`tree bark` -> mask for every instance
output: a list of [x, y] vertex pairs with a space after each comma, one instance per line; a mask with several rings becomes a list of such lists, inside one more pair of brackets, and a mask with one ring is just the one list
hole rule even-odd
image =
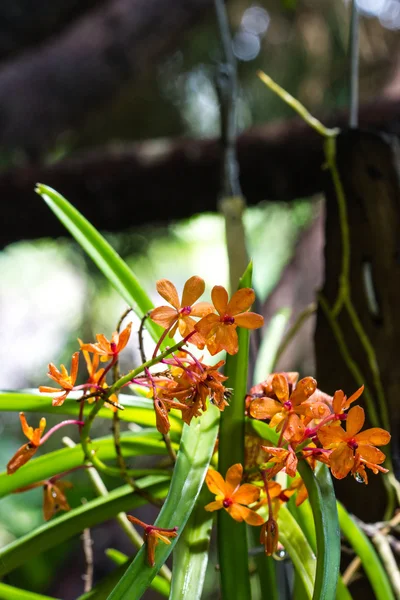
[[[338, 166], [346, 197], [350, 235], [350, 291], [353, 305], [375, 353], [385, 396], [392, 434], [391, 453], [399, 477], [400, 389], [400, 356], [398, 349], [400, 334], [399, 308], [400, 304], [400, 199], [399, 174], [400, 157], [397, 138], [353, 130], [340, 135], [337, 142], [337, 154]], [[318, 311], [315, 344], [318, 382], [321, 389], [332, 394], [337, 389], [342, 389], [349, 396], [360, 386], [344, 358], [321, 305]], [[325, 257], [325, 282], [322, 292], [329, 305], [333, 306], [338, 292], [341, 264], [342, 249], [337, 200], [329, 181], [326, 196]], [[347, 508], [365, 520], [376, 521], [382, 519], [386, 501], [382, 476], [377, 477], [370, 472], [368, 494], [362, 494], [364, 500], [360, 501], [361, 494], [356, 493], [358, 484], [350, 477], [338, 483], [339, 494], [345, 495]], [[343, 306], [337, 320], [350, 355], [357, 365], [362, 375], [362, 381], [371, 392], [378, 415], [382, 417], [377, 399], [378, 390], [366, 352], [349, 317], [348, 311]], [[368, 414], [364, 393], [360, 402]]]
[[213, 5], [212, 0], [176, 0], [167, 2], [163, 0], [114, 0], [90, 11], [57, 36], [35, 50], [2, 64], [0, 71], [0, 151], [8, 152], [14, 149], [23, 150], [32, 158], [37, 158], [44, 149], [48, 149], [60, 134], [71, 128], [77, 128], [89, 114], [107, 104], [127, 81], [133, 82], [151, 68], [160, 57], [180, 44], [186, 31], [204, 15]]
[[[180, 139], [169, 141], [162, 140], [136, 144], [111, 147], [76, 156], [49, 166], [33, 166], [14, 169], [0, 176], [1, 219], [7, 226], [0, 229], [0, 247], [20, 239], [34, 239], [39, 237], [65, 235], [65, 230], [33, 191], [37, 182], [48, 184], [64, 195], [100, 230], [119, 231], [148, 223], [163, 223], [189, 217], [197, 213], [217, 210], [221, 156], [219, 139], [203, 140]], [[243, 133], [238, 140], [238, 155], [241, 186], [249, 205], [266, 199], [284, 201], [310, 196], [322, 192], [324, 187], [322, 139], [299, 119], [251, 129]], [[361, 108], [359, 121], [366, 128], [395, 130], [400, 108], [399, 98], [388, 101], [383, 100]], [[346, 125], [348, 115], [344, 112], [327, 120], [328, 125]]]

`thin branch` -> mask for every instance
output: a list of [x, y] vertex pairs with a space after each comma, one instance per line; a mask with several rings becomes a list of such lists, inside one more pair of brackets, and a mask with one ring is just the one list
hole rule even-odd
[[91, 591], [93, 583], [93, 573], [94, 569], [93, 556], [93, 542], [91, 537], [91, 533], [89, 528], [84, 528], [81, 538], [82, 540], [86, 566], [85, 574], [83, 575], [84, 583], [84, 593], [87, 593]]
[[237, 129], [237, 75], [236, 62], [232, 47], [232, 42], [227, 14], [224, 0], [215, 0], [215, 8], [218, 25], [223, 57], [223, 62], [219, 67], [216, 81], [220, 107], [221, 134], [220, 143], [222, 150], [222, 162], [220, 211], [224, 213], [230, 276], [230, 284], [232, 292], [236, 289], [239, 279], [245, 270], [248, 263], [248, 253], [246, 247], [243, 213], [245, 208], [245, 204], [239, 181], [239, 172], [236, 145]]
[[355, 556], [355, 557], [348, 566], [343, 574], [342, 579], [343, 579], [343, 583], [348, 586], [354, 579], [361, 565], [361, 560], [359, 556]]
[[359, 85], [359, 13], [356, 0], [352, 0], [351, 5], [350, 40], [349, 38], [350, 62], [350, 79], [349, 83], [350, 91], [349, 122], [349, 128], [358, 128]]
[[[121, 475], [126, 482], [131, 486], [133, 490], [137, 491], [138, 489], [134, 478], [127, 473], [127, 466], [122, 451], [120, 439], [120, 420], [118, 412], [117, 410], [113, 415], [112, 430], [115, 450], [117, 458], [117, 464], [121, 471]], [[119, 359], [118, 356], [113, 366], [113, 385], [120, 378]], [[124, 320], [133, 309], [129, 307], [122, 315], [119, 320], [117, 326], [117, 333], [119, 334]], [[117, 391], [116, 393], [118, 398], [119, 391]]]
[[220, 103], [221, 125], [221, 145], [223, 149], [222, 178], [222, 193], [223, 197], [233, 197], [242, 195], [238, 177], [238, 166], [236, 154], [236, 119], [237, 97], [237, 79], [236, 62], [232, 47], [232, 43], [227, 13], [224, 0], [215, 0], [215, 8], [220, 37], [223, 56], [223, 63], [219, 65], [219, 71], [217, 75], [217, 90]]

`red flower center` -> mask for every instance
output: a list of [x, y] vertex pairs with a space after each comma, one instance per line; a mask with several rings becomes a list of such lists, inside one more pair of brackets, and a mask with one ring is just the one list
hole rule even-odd
[[233, 503], [232, 499], [228, 498], [225, 498], [223, 501], [223, 507], [226, 508], [230, 507]]
[[351, 438], [347, 443], [349, 447], [353, 450], [357, 450], [358, 446], [358, 444], [354, 438]]
[[288, 400], [289, 401], [284, 402], [283, 405], [284, 408], [289, 411], [292, 409], [292, 402]]
[[190, 315], [192, 310], [191, 306], [185, 306], [180, 309], [180, 314], [184, 316]]
[[117, 348], [117, 344], [115, 342], [111, 342], [110, 345], [111, 350], [114, 354], [116, 352]]
[[229, 315], [225, 314], [220, 320], [225, 324], [233, 325], [235, 321], [233, 317]]

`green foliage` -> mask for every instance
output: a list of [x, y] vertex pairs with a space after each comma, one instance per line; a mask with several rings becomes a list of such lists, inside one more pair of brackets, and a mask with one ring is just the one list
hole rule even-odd
[[[225, 372], [230, 386], [234, 391], [230, 401], [230, 406], [221, 415], [221, 419], [219, 435], [219, 457], [218, 470], [224, 476], [230, 466], [237, 463], [244, 464], [244, 434], [245, 430], [244, 401], [247, 389], [249, 344], [249, 330], [241, 329], [238, 334], [239, 340], [239, 351], [236, 355], [227, 357]], [[222, 593], [225, 599], [236, 597], [243, 598], [250, 598], [250, 585], [248, 561], [248, 550], [246, 526], [244, 522], [240, 523], [233, 521], [225, 511], [221, 510], [218, 515], [218, 543]], [[251, 262], [239, 283], [239, 288], [251, 287], [252, 275], [252, 266]], [[232, 443], [234, 439], [237, 443]]]
[[[313, 472], [302, 453], [303, 447], [317, 438], [307, 429], [300, 443], [287, 435], [288, 415], [294, 416], [294, 406], [289, 398], [296, 386], [291, 379], [289, 396], [275, 388], [255, 394], [251, 402], [271, 393], [279, 400], [277, 414], [286, 410], [278, 430], [267, 423], [271, 416], [256, 418], [245, 401], [249, 386], [250, 319], [262, 319], [246, 313], [241, 326], [238, 311], [231, 314], [213, 298], [216, 310], [210, 317], [216, 329], [204, 334], [205, 344], [218, 339], [217, 331], [222, 326], [221, 339], [238, 330], [239, 352], [226, 358], [226, 387], [210, 374], [211, 368], [188, 354], [184, 360], [176, 352], [186, 349], [190, 336], [168, 348], [166, 336], [178, 319], [186, 318], [188, 307], [169, 309], [172, 320], [164, 330], [149, 319], [142, 321], [163, 351], [158, 355], [158, 344], [153, 358], [121, 375], [117, 367], [117, 342], [102, 341], [109, 347], [107, 351], [90, 348], [108, 362], [103, 377], [78, 386], [64, 372], [57, 383], [69, 394], [61, 406], [53, 406], [48, 397], [28, 392], [0, 392], [0, 410], [65, 415], [76, 420], [71, 425], [79, 425], [80, 444], [64, 441], [70, 447], [41, 454], [34, 430], [23, 430], [29, 442], [16, 453], [38, 451], [37, 455], [12, 474], [0, 473], [0, 498], [28, 486], [53, 484], [64, 473], [86, 467], [99, 497], [77, 506], [6, 545], [0, 552], [0, 577], [12, 572], [46, 551], [54, 550], [86, 529], [114, 517], [137, 548], [142, 541], [125, 514], [150, 502], [162, 508], [152, 525], [144, 524], [144, 543], [134, 556], [128, 556], [113, 548], [106, 551], [116, 568], [79, 600], [139, 600], [149, 587], [172, 600], [183, 598], [198, 600], [202, 597], [210, 551], [211, 530], [215, 519], [204, 508], [211, 498], [204, 482], [218, 441], [218, 472], [224, 476], [231, 465], [241, 463], [247, 482], [240, 488], [243, 499], [237, 502], [248, 511], [255, 511], [266, 522], [276, 518], [279, 527], [279, 541], [290, 559], [295, 576], [295, 600], [348, 600], [352, 597], [340, 576], [340, 527], [361, 559], [378, 600], [393, 598], [388, 578], [372, 546], [339, 504], [339, 512], [328, 468], [323, 464]], [[226, 485], [225, 496], [217, 496], [217, 539], [222, 599], [251, 598], [258, 585], [263, 597], [279, 600], [274, 556], [265, 556], [264, 546], [260, 547], [258, 528], [250, 528], [230, 511], [237, 488], [230, 490]], [[64, 198], [49, 187], [39, 184], [37, 191], [122, 297], [141, 319], [152, 309], [151, 301], [131, 270], [97, 230]], [[288, 463], [279, 465], [281, 490], [271, 501], [268, 481], [274, 464], [271, 455], [248, 463], [245, 451], [245, 435], [257, 440], [257, 452], [263, 443], [274, 446], [287, 455], [295, 452], [299, 460], [297, 469], [307, 489], [309, 500], [299, 508], [286, 494]], [[254, 384], [264, 381], [273, 369], [290, 315], [288, 310], [282, 309], [271, 322], [257, 357]], [[6, 600], [46, 600], [46, 596], [25, 591], [0, 583], [0, 592]], [[139, 375], [150, 398], [119, 393], [123, 388], [137, 382]], [[96, 437], [93, 421], [106, 423], [112, 419], [113, 434], [105, 437]], [[264, 536], [266, 554], [274, 554], [278, 541], [270, 532]], [[251, 262], [239, 283], [239, 288], [251, 288], [253, 266]], [[119, 410], [115, 415], [103, 405], [118, 393]], [[118, 487], [109, 492], [100, 477], [101, 472], [111, 476]], [[306, 222], [309, 217], [309, 205], [298, 207], [297, 220]], [[119, 431], [120, 423], [134, 423], [134, 431]], [[84, 404], [86, 392], [95, 397], [94, 405]], [[172, 576], [165, 562], [174, 552]], [[156, 539], [158, 544], [152, 555], [150, 542]], [[163, 530], [176, 535], [163, 540]], [[249, 558], [248, 539], [255, 557]], [[106, 374], [113, 375], [113, 383], [107, 383]], [[152, 457], [152, 463], [143, 463], [143, 457]], [[159, 370], [154, 376], [148, 369], [155, 367]], [[271, 87], [280, 87], [265, 76]], [[262, 499], [259, 505], [254, 501], [254, 494]], [[168, 287], [162, 295], [168, 301]], [[246, 505], [245, 494], [253, 499]]]
[[[164, 528], [178, 527], [178, 532], [182, 533], [193, 509], [204, 480], [211, 459], [218, 430], [219, 417], [217, 409], [210, 406], [205, 414], [189, 426], [185, 425], [170, 487], [167, 498], [154, 525]], [[169, 546], [162, 544], [157, 548], [154, 566], [149, 565], [144, 546], [139, 552], [110, 596], [110, 600], [134, 600], [139, 599], [150, 584], [160, 567], [165, 561], [174, 547], [179, 538], [174, 538]]]

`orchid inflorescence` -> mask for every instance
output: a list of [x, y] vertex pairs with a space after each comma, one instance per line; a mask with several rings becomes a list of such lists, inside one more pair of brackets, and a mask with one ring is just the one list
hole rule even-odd
[[[299, 460], [306, 460], [313, 470], [319, 461], [328, 466], [335, 478], [341, 479], [351, 474], [360, 482], [368, 483], [367, 467], [375, 474], [389, 471], [381, 465], [386, 457], [376, 446], [386, 445], [390, 440], [390, 435], [386, 430], [376, 427], [362, 431], [365, 419], [364, 409], [359, 406], [349, 407], [363, 393], [363, 385], [348, 399], [340, 389], [332, 397], [319, 390], [315, 379], [309, 376], [298, 381], [298, 373], [273, 373], [263, 382], [252, 387], [246, 398], [246, 408], [249, 418], [264, 421], [280, 435], [276, 445], [267, 444], [255, 435], [247, 435], [245, 440], [247, 477], [252, 483], [241, 484], [243, 473], [243, 466], [237, 463], [228, 469], [225, 482], [219, 473], [210, 468], [206, 480], [209, 490], [216, 495], [216, 500], [206, 506], [206, 510], [212, 511], [223, 508], [237, 521], [245, 521], [252, 526], [262, 524], [261, 539], [267, 555], [272, 555], [278, 547], [278, 526], [277, 521], [280, 505], [296, 494], [296, 505], [300, 505], [307, 497], [307, 490], [297, 470]], [[273, 479], [281, 471], [293, 479], [285, 490]], [[268, 518], [265, 522], [257, 511], [264, 505], [268, 505]], [[344, 429], [341, 425], [342, 421], [346, 424]]]
[[[181, 300], [174, 285], [166, 279], [157, 281], [157, 291], [168, 304], [154, 309], [143, 317], [141, 329], [148, 317], [164, 330], [157, 343], [151, 361], [146, 361], [141, 347], [143, 364], [122, 377], [116, 368], [121, 353], [126, 347], [131, 335], [132, 322], [122, 331], [114, 332], [110, 340], [98, 333], [95, 344], [79, 341], [80, 351], [73, 353], [70, 373], [63, 364], [59, 369], [51, 362], [48, 375], [60, 388], [40, 386], [40, 391], [53, 394], [52, 406], [61, 406], [71, 392], [81, 392], [79, 419], [60, 422], [42, 437], [47, 422], [42, 418], [38, 429], [30, 428], [21, 412], [22, 429], [29, 441], [20, 448], [8, 464], [8, 473], [12, 474], [30, 460], [40, 446], [56, 431], [65, 425], [76, 424], [80, 429], [83, 446], [89, 441], [89, 429], [98, 410], [103, 405], [115, 411], [124, 409], [118, 402], [118, 391], [132, 384], [142, 386], [153, 405], [157, 430], [166, 438], [170, 429], [169, 413], [173, 408], [180, 412], [183, 421], [188, 425], [207, 410], [207, 398], [222, 412], [228, 406], [232, 390], [225, 386], [227, 378], [219, 370], [225, 363], [224, 359], [210, 366], [189, 349], [190, 345], [213, 356], [223, 350], [232, 355], [239, 351], [237, 328], [255, 329], [263, 326], [263, 317], [249, 310], [255, 299], [254, 291], [249, 288], [239, 289], [230, 300], [223, 286], [215, 286], [211, 293], [212, 302], [198, 302], [206, 287], [201, 277], [193, 276], [185, 283]], [[358, 479], [368, 484], [367, 468], [375, 473], [388, 471], [382, 465], [386, 457], [377, 447], [389, 443], [390, 434], [383, 429], [374, 428], [361, 431], [365, 419], [364, 410], [359, 406], [349, 407], [363, 392], [362, 386], [348, 399], [340, 389], [332, 397], [320, 391], [314, 378], [306, 377], [298, 381], [298, 373], [275, 373], [250, 389], [245, 400], [247, 418], [264, 421], [279, 434], [276, 446], [252, 434], [247, 434], [245, 440], [246, 458], [245, 465], [235, 464], [229, 468], [224, 479], [220, 473], [210, 468], [205, 482], [216, 498], [205, 507], [207, 511], [226, 510], [234, 520], [261, 526], [261, 541], [268, 556], [276, 550], [279, 539], [277, 522], [280, 505], [296, 494], [296, 505], [307, 499], [307, 491], [298, 473], [298, 461], [305, 460], [315, 470], [318, 461], [328, 466], [335, 478], [341, 479], [350, 473]], [[50, 518], [56, 511], [70, 509], [63, 490], [68, 486], [57, 481], [64, 473], [33, 486], [44, 485], [45, 519]], [[131, 522], [144, 526], [150, 564], [154, 564], [154, 550], [159, 540], [170, 543], [168, 538], [177, 536], [176, 529], [166, 530], [140, 522], [134, 517], [130, 517]], [[77, 385], [80, 352], [82, 352], [87, 370], [86, 382]], [[281, 471], [292, 479], [286, 490], [273, 479]], [[182, 340], [169, 349], [160, 350], [179, 330]], [[94, 413], [84, 421], [83, 410], [85, 402], [94, 404]], [[163, 366], [163, 370], [152, 374], [150, 367], [157, 364]], [[107, 383], [107, 374], [113, 374], [113, 383]], [[267, 506], [268, 520], [260, 514]], [[94, 461], [90, 454], [85, 451], [87, 461]], [[25, 491], [29, 486], [16, 491]]]

